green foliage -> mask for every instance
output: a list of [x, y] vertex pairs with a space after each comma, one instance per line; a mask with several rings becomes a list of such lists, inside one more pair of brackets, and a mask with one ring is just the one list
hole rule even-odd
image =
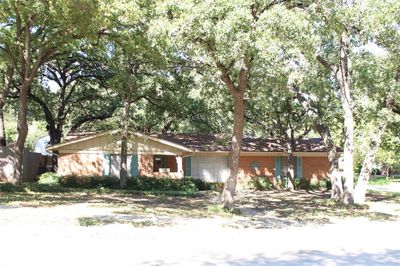
[[85, 188], [89, 189], [94, 188], [99, 188], [103, 187], [108, 188], [117, 188], [119, 184], [119, 179], [115, 177], [109, 176], [81, 176], [71, 175], [67, 175], [65, 176], [61, 176], [59, 180], [61, 186], [65, 187], [76, 188]]
[[60, 183], [60, 175], [59, 177], [56, 173], [48, 172], [46, 173], [45, 173], [40, 176], [39, 177], [37, 183], [40, 184], [55, 185], [59, 185]]
[[332, 186], [330, 180], [326, 180], [310, 179], [302, 178], [298, 180], [297, 181], [297, 187], [301, 189], [310, 190], [330, 190]]
[[194, 179], [190, 178], [174, 179], [165, 178], [143, 177], [138, 177], [136, 178], [132, 178], [128, 180], [128, 189], [140, 190], [147, 191], [177, 191], [192, 192], [196, 192], [199, 190]]
[[257, 190], [273, 190], [274, 188], [273, 184], [270, 179], [271, 178], [267, 177], [263, 176], [264, 177], [253, 177], [249, 182], [249, 188], [251, 188]]
[[14, 192], [23, 192], [24, 190], [20, 187], [11, 183], [0, 183], [0, 191], [3, 192], [11, 193]]
[[12, 193], [15, 192], [36, 192], [34, 193], [41, 192], [69, 192], [70, 190], [71, 189], [67, 188], [61, 186], [57, 184], [50, 184], [28, 183], [20, 183], [16, 184], [8, 183], [0, 183], [0, 192]]
[[372, 176], [368, 182], [369, 185], [379, 185], [377, 186], [383, 185], [387, 185], [392, 183], [396, 183], [400, 182], [400, 176], [393, 176], [389, 177], [383, 176]]
[[[108, 193], [115, 192], [120, 190], [118, 178], [111, 176], [79, 176], [75, 175], [59, 176], [53, 173], [45, 173], [40, 176], [37, 183], [22, 183], [18, 184], [4, 183], [0, 183], [0, 192], [25, 192], [29, 191], [38, 192], [67, 192], [74, 189], [95, 189], [95, 192], [100, 193]], [[128, 179], [128, 188], [120, 191], [126, 193], [143, 191], [143, 193], [166, 195], [186, 196], [201, 191], [215, 190], [216, 191], [222, 191], [223, 183], [214, 182], [214, 183], [205, 182], [199, 179], [187, 178], [178, 179], [147, 177], [137, 177]]]
[[[25, 146], [27, 150], [33, 151], [37, 140], [47, 135], [46, 125], [45, 122], [38, 119], [30, 119], [29, 124], [29, 129], [27, 138]], [[11, 110], [6, 110], [5, 115], [5, 127], [7, 142], [12, 143], [16, 141], [17, 135], [17, 123], [15, 118], [16, 114]]]

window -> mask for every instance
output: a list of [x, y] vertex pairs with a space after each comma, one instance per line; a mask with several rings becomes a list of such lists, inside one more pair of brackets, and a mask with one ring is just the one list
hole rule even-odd
[[160, 168], [164, 169], [167, 168], [167, 156], [163, 155], [154, 155], [153, 158], [153, 172], [160, 172]]

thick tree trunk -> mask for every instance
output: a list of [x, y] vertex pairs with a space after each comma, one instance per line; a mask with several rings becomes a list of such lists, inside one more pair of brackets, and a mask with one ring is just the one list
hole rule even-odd
[[365, 201], [365, 197], [368, 183], [377, 152], [387, 125], [387, 119], [381, 119], [373, 140], [370, 145], [370, 149], [365, 156], [360, 174], [355, 191], [354, 196], [354, 202], [358, 204], [363, 204]]
[[119, 177], [120, 179], [120, 187], [122, 188], [126, 188], [127, 186], [128, 175], [127, 158], [128, 146], [129, 124], [129, 117], [132, 95], [132, 91], [133, 89], [131, 84], [129, 84], [126, 93], [125, 91], [124, 103], [124, 107], [121, 119], [122, 119], [121, 146], [121, 157]]
[[339, 155], [337, 152], [337, 148], [331, 136], [330, 131], [328, 126], [324, 124], [316, 123], [315, 127], [322, 139], [326, 148], [328, 155], [328, 159], [330, 167], [329, 168], [329, 173], [331, 184], [332, 184], [331, 197], [332, 200], [338, 201], [342, 200], [343, 196], [343, 186], [341, 176], [341, 172], [339, 168]]
[[60, 125], [61, 130], [59, 130], [59, 128], [56, 128], [56, 124], [52, 113], [49, 107], [46, 102], [32, 93], [29, 93], [29, 99], [32, 100], [38, 104], [41, 108], [45, 116], [45, 119], [47, 124], [47, 128], [50, 138], [50, 144], [53, 145], [57, 144], [61, 142], [62, 128], [62, 124], [57, 125], [57, 127], [59, 127]]
[[353, 197], [354, 185], [353, 159], [354, 141], [354, 125], [352, 104], [350, 91], [351, 89], [352, 77], [351, 60], [349, 54], [349, 38], [347, 30], [344, 30], [341, 37], [340, 52], [340, 61], [339, 65], [333, 65], [328, 63], [325, 59], [317, 55], [317, 59], [321, 64], [334, 73], [338, 82], [341, 102], [344, 113], [344, 140], [345, 138], [343, 157], [343, 175], [345, 180], [344, 187], [344, 193], [343, 202], [346, 204], [352, 204], [354, 201]]
[[344, 119], [344, 125], [345, 137], [343, 157], [343, 174], [345, 179], [344, 186], [344, 203], [348, 204], [352, 204], [354, 201], [353, 197], [354, 179], [353, 159], [354, 141], [354, 134], [353, 113], [350, 104], [348, 104], [347, 100], [344, 99], [343, 108], [345, 112]]
[[14, 163], [14, 182], [19, 182], [22, 180], [23, 172], [23, 156], [25, 143], [27, 136], [28, 132], [27, 113], [27, 103], [29, 91], [29, 84], [23, 83], [20, 88], [19, 103], [19, 107], [17, 125], [17, 133], [18, 131], [17, 140], [14, 149], [15, 154]]
[[234, 205], [234, 195], [236, 187], [238, 175], [240, 151], [241, 149], [243, 135], [245, 103], [244, 98], [244, 93], [238, 92], [233, 94], [234, 100], [234, 123], [233, 134], [231, 142], [231, 148], [228, 157], [229, 176], [225, 183], [222, 195], [222, 201], [225, 209], [233, 209]]
[[347, 31], [344, 31], [341, 39], [341, 50], [339, 70], [337, 72], [337, 79], [339, 83], [342, 108], [344, 112], [344, 131], [345, 137], [343, 157], [343, 174], [345, 179], [344, 186], [344, 195], [343, 200], [345, 204], [350, 204], [354, 203], [353, 193], [354, 189], [354, 171], [353, 167], [354, 165], [353, 161], [354, 139], [354, 124], [352, 104], [350, 92], [351, 86], [351, 61], [349, 55], [349, 41]]
[[5, 100], [8, 94], [10, 86], [14, 71], [13, 67], [10, 64], [7, 68], [5, 78], [4, 77], [3, 89], [0, 96], [0, 147], [5, 147], [7, 143], [6, 140], [6, 136], [4, 120], [4, 112]]
[[59, 129], [59, 127], [57, 127], [50, 131], [50, 141], [51, 145], [54, 145], [60, 143], [62, 138], [62, 125]]

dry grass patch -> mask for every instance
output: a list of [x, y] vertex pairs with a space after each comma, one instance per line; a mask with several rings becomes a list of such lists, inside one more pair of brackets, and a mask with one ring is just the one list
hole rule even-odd
[[[83, 203], [89, 203], [90, 208], [106, 208], [111, 209], [111, 215], [104, 217], [96, 216], [79, 218], [78, 223], [86, 226], [95, 225], [102, 225], [116, 223], [129, 223], [135, 226], [166, 225], [165, 219], [172, 220], [176, 218], [202, 218], [216, 216], [230, 218], [249, 227], [266, 228], [287, 226], [295, 224], [317, 223], [321, 224], [330, 222], [332, 219], [352, 217], [366, 217], [372, 220], [392, 220], [399, 219], [399, 215], [383, 213], [378, 210], [371, 211], [368, 204], [364, 205], [354, 205], [350, 206], [331, 201], [329, 192], [319, 191], [248, 191], [238, 192], [236, 199], [236, 206], [240, 212], [232, 213], [224, 211], [219, 204], [219, 193], [200, 193], [190, 196], [176, 196], [161, 194], [138, 193], [130, 191], [120, 191], [75, 190], [64, 192], [36, 192], [32, 191], [18, 192], [0, 192], [0, 205], [7, 206], [38, 207], [45, 208], [63, 205], [71, 205]], [[371, 203], [400, 204], [400, 193], [368, 192], [367, 199]]]
[[[318, 191], [296, 191], [292, 192], [286, 191], [275, 191], [255, 192], [250, 193], [240, 193], [237, 198], [237, 204], [246, 208], [251, 209], [268, 216], [285, 219], [302, 223], [326, 223], [335, 218], [360, 217], [366, 217], [372, 220], [395, 220], [400, 217], [377, 212], [370, 212], [368, 204], [362, 205], [346, 205], [336, 202], [330, 200], [330, 192]], [[392, 195], [383, 195], [369, 194], [367, 199], [371, 201], [376, 200], [380, 197], [381, 200], [391, 200], [396, 201], [400, 199]]]

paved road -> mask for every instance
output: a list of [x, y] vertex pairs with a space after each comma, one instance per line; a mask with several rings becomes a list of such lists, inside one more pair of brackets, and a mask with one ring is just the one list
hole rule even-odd
[[291, 225], [280, 229], [237, 229], [224, 226], [228, 220], [221, 218], [191, 219], [179, 219], [173, 226], [136, 228], [130, 225], [111, 225], [95, 227], [81, 227], [74, 221], [75, 217], [86, 213], [91, 214], [94, 210], [85, 207], [72, 205], [67, 207], [41, 208], [0, 208], [0, 266], [19, 265], [52, 265], [109, 265], [113, 266], [126, 265], [294, 265], [400, 265], [400, 222], [372, 222], [362, 218], [339, 220], [335, 223], [321, 226], [313, 225], [300, 227]]

